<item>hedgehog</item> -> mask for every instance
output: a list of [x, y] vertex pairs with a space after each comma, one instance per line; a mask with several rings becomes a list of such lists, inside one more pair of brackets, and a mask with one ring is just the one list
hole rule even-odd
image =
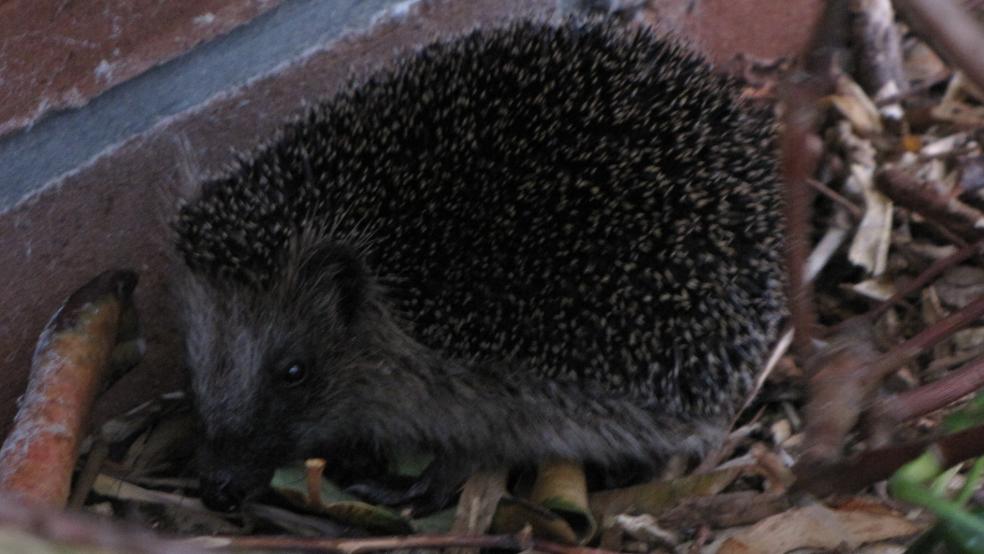
[[338, 459], [411, 449], [433, 453], [434, 463], [406, 490], [375, 489], [392, 503], [446, 500], [472, 471], [564, 459], [603, 468], [628, 463], [657, 468], [672, 454], [699, 454], [718, 441], [750, 389], [783, 317], [780, 214], [773, 116], [744, 103], [734, 80], [716, 74], [703, 58], [656, 31], [603, 20], [568, 19], [561, 22], [515, 21], [435, 41], [306, 109], [257, 151], [242, 157], [226, 174], [203, 183], [197, 196], [182, 206], [175, 222], [176, 246], [186, 266], [180, 289], [191, 394], [201, 426], [200, 468], [203, 498], [210, 507], [231, 510], [267, 483], [278, 464], [315, 455]]

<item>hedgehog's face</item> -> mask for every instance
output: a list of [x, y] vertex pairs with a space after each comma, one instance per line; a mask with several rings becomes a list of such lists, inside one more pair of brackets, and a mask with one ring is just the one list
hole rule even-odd
[[192, 393], [201, 424], [203, 443], [200, 453], [203, 498], [210, 507], [227, 510], [236, 507], [245, 495], [266, 485], [276, 465], [310, 454], [339, 430], [346, 429], [351, 410], [345, 406], [359, 377], [359, 367], [368, 362], [366, 342], [358, 331], [357, 312], [365, 301], [365, 273], [355, 255], [346, 250], [321, 248], [317, 253], [295, 259], [267, 290], [258, 290], [192, 275], [184, 287], [187, 362], [190, 370]]

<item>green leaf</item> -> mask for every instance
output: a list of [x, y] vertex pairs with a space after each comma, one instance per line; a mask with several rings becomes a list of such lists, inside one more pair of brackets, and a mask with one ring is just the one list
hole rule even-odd
[[532, 527], [535, 535], [541, 538], [566, 544], [577, 544], [579, 540], [577, 533], [573, 530], [569, 522], [558, 514], [538, 504], [525, 500], [505, 495], [500, 501], [493, 518], [492, 527], [493, 532], [500, 533], [517, 533], [528, 525]]
[[321, 480], [320, 498], [313, 502], [308, 498], [305, 468], [300, 463], [277, 469], [271, 483], [271, 488], [299, 510], [324, 515], [337, 522], [363, 529], [376, 534], [408, 534], [414, 531], [409, 519], [388, 508], [373, 505], [360, 501], [325, 478]]

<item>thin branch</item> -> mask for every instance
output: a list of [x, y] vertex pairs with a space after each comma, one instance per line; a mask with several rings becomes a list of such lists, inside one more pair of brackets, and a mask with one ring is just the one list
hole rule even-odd
[[853, 23], [857, 67], [855, 72], [861, 85], [872, 98], [885, 95], [885, 91], [894, 91], [887, 94], [905, 90], [908, 85], [903, 68], [901, 38], [895, 25], [894, 12], [890, 0], [856, 0], [851, 4], [854, 12]]
[[835, 203], [843, 207], [856, 220], [860, 221], [864, 214], [861, 208], [845, 197], [818, 180], [810, 178], [806, 181], [812, 188], [830, 199]]
[[305, 551], [333, 552], [344, 554], [357, 554], [368, 552], [413, 549], [474, 548], [502, 549], [517, 551], [533, 550], [550, 554], [613, 554], [613, 551], [574, 546], [570, 546], [534, 539], [530, 535], [521, 533], [514, 535], [420, 535], [355, 539], [338, 539], [314, 537], [264, 536], [220, 537], [203, 537], [194, 541], [197, 545], [212, 548], [270, 549], [287, 549]]
[[712, 496], [698, 496], [685, 499], [658, 518], [660, 524], [670, 529], [679, 529], [692, 528], [704, 525], [720, 529], [752, 524], [791, 508], [795, 504], [787, 493], [762, 493], [750, 491], [740, 491], [732, 493], [724, 493]]
[[894, 425], [934, 411], [984, 387], [984, 355], [939, 379], [931, 383], [881, 401], [871, 410], [878, 420], [886, 420], [885, 425]]
[[935, 441], [921, 441], [867, 451], [853, 458], [820, 468], [806, 468], [794, 465], [794, 471], [797, 475], [797, 481], [793, 487], [793, 491], [806, 491], [816, 495], [839, 494], [853, 493], [876, 482], [887, 479], [903, 465], [913, 459], [931, 445], [938, 449], [944, 467], [950, 467], [967, 459], [984, 455], [984, 425], [942, 437]]
[[877, 389], [880, 379], [871, 377], [869, 368], [877, 362], [880, 353], [874, 348], [870, 324], [860, 322], [837, 336], [810, 361], [810, 367], [805, 368], [809, 376], [809, 400], [805, 408], [806, 424], [805, 430], [806, 446], [797, 462], [796, 467], [822, 466], [840, 458], [844, 438], [855, 425], [862, 410]]
[[842, 330], [856, 321], [863, 320], [873, 323], [892, 307], [898, 304], [907, 296], [922, 289], [941, 275], [948, 269], [978, 254], [984, 253], [984, 238], [965, 246], [950, 255], [935, 261], [906, 286], [896, 291], [891, 297], [865, 313], [841, 322], [828, 329], [828, 334], [834, 334]]
[[848, 15], [847, 3], [843, 0], [831, 0], [827, 5], [822, 19], [814, 31], [812, 38], [802, 57], [803, 69], [789, 73], [781, 84], [780, 91], [783, 104], [783, 116], [778, 139], [786, 231], [786, 254], [787, 286], [790, 317], [794, 331], [794, 352], [802, 360], [808, 359], [813, 353], [813, 336], [817, 319], [813, 298], [812, 284], [805, 278], [805, 268], [809, 250], [810, 234], [809, 224], [811, 196], [808, 181], [815, 172], [822, 148], [822, 142], [816, 134], [819, 99], [834, 89], [834, 78], [845, 56], [846, 30]]
[[28, 388], [20, 401], [13, 427], [0, 449], [0, 491], [17, 493], [25, 498], [63, 508], [69, 498], [72, 472], [92, 404], [111, 376], [113, 351], [119, 337], [124, 314], [129, 308], [138, 276], [130, 270], [105, 271], [70, 295], [46, 326], [39, 339], [32, 361]]
[[801, 456], [796, 467], [798, 472], [807, 474], [817, 472], [840, 456], [844, 437], [856, 423], [859, 415], [869, 404], [873, 395], [885, 377], [958, 330], [984, 316], [984, 294], [962, 309], [937, 322], [878, 358], [871, 345], [872, 340], [863, 334], [870, 331], [870, 325], [860, 320], [855, 327], [846, 327], [823, 355], [812, 362], [818, 367], [810, 372], [810, 398], [806, 408], [807, 420], [806, 434], [808, 446]]
[[951, 188], [940, 182], [929, 180], [922, 180], [902, 170], [890, 168], [879, 171], [875, 178], [877, 188], [897, 204], [922, 215], [929, 220], [935, 221], [954, 233], [972, 242], [984, 236], [984, 213], [955, 197]]
[[879, 99], [874, 99], [876, 107], [883, 107], [888, 105], [895, 104], [919, 94], [924, 93], [940, 83], [949, 79], [952, 75], [952, 71], [948, 70], [944, 70], [922, 81], [915, 85], [912, 85], [904, 91]]
[[880, 380], [917, 356], [964, 327], [979, 320], [984, 314], [984, 294], [966, 306], [932, 325], [910, 339], [904, 342], [883, 356], [866, 369], [871, 378]]
[[184, 541], [166, 539], [147, 530], [95, 517], [90, 514], [65, 512], [9, 494], [0, 494], [0, 527], [7, 529], [17, 529], [50, 543], [59, 543], [60, 551], [75, 551], [85, 546], [105, 549], [110, 552], [125, 552], [137, 554], [200, 554], [203, 550]]
[[812, 108], [813, 98], [804, 98], [804, 93], [788, 92], [787, 110], [791, 113], [786, 119], [780, 138], [785, 199], [785, 216], [787, 232], [786, 263], [788, 278], [787, 284], [789, 309], [794, 330], [794, 351], [800, 359], [807, 359], [814, 353], [812, 340], [817, 319], [813, 298], [813, 286], [805, 277], [805, 269], [809, 247], [809, 208], [812, 198], [805, 184], [814, 171], [819, 155], [816, 137], [812, 132], [813, 114], [803, 116], [801, 112]]
[[984, 34], [976, 18], [965, 10], [959, 3], [952, 0], [895, 0], [895, 5], [915, 30], [923, 35], [939, 50], [943, 57], [962, 70], [976, 86], [984, 90], [984, 57], [980, 56], [984, 49]]

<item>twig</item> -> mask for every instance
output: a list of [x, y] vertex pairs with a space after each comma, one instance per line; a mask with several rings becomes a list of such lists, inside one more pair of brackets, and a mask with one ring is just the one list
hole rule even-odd
[[287, 549], [305, 551], [319, 551], [352, 554], [367, 552], [413, 549], [474, 548], [502, 549], [517, 551], [533, 550], [550, 554], [613, 554], [612, 551], [590, 548], [565, 545], [534, 539], [528, 534], [519, 533], [514, 535], [420, 535], [355, 539], [330, 539], [314, 537], [256, 536], [232, 537], [204, 537], [194, 543], [211, 548], [266, 549]]
[[204, 513], [211, 513], [198, 498], [187, 497], [180, 494], [155, 490], [142, 487], [106, 474], [99, 474], [93, 483], [92, 490], [100, 495], [119, 500], [128, 500], [140, 502], [150, 502], [158, 504], [173, 506], [181, 509]]
[[938, 73], [916, 84], [901, 92], [882, 98], [874, 100], [876, 107], [882, 107], [893, 104], [896, 104], [911, 97], [927, 91], [938, 84], [950, 78], [953, 74], [949, 69]]
[[850, 459], [820, 468], [808, 468], [793, 466], [798, 478], [793, 487], [793, 491], [805, 491], [818, 495], [853, 493], [865, 487], [888, 478], [903, 465], [917, 456], [931, 444], [941, 453], [941, 467], [950, 467], [969, 458], [984, 455], [984, 425], [942, 437], [934, 441], [922, 441], [870, 450]]
[[840, 457], [844, 437], [854, 427], [863, 408], [876, 390], [880, 380], [871, 376], [870, 368], [879, 355], [874, 346], [870, 325], [863, 322], [846, 329], [810, 362], [810, 367], [806, 367], [809, 378], [809, 401], [805, 408], [807, 445], [796, 466], [822, 466]]
[[961, 69], [978, 88], [984, 89], [984, 57], [980, 56], [984, 49], [984, 36], [976, 19], [963, 8], [959, 3], [952, 0], [895, 0], [895, 5], [914, 29], [922, 34], [939, 50], [943, 57]]
[[786, 101], [786, 117], [780, 139], [785, 199], [785, 216], [787, 232], [786, 259], [788, 278], [787, 285], [791, 318], [794, 330], [794, 352], [803, 360], [812, 355], [813, 349], [812, 339], [817, 318], [814, 305], [812, 285], [805, 277], [805, 268], [809, 246], [809, 207], [812, 197], [806, 187], [806, 182], [813, 173], [819, 158], [819, 139], [813, 134], [815, 102], [819, 96], [815, 96], [809, 85], [784, 86]]
[[743, 491], [704, 497], [693, 497], [685, 499], [658, 518], [660, 524], [672, 529], [689, 528], [705, 525], [719, 529], [751, 524], [791, 508], [793, 504], [791, 497], [785, 493], [761, 493], [749, 491]]
[[940, 182], [921, 180], [899, 169], [885, 169], [878, 172], [875, 179], [877, 188], [896, 203], [929, 219], [940, 224], [947, 229], [972, 242], [984, 236], [984, 213], [977, 209], [961, 201], [953, 195], [951, 190]]
[[111, 552], [125, 552], [137, 554], [187, 554], [202, 553], [202, 549], [182, 541], [164, 539], [145, 530], [93, 517], [87, 514], [64, 512], [30, 502], [25, 502], [23, 498], [0, 494], [0, 527], [17, 529], [48, 541], [60, 543], [66, 549], [58, 551], [76, 551], [82, 546], [99, 547]]
[[872, 340], [864, 336], [865, 326], [845, 327], [839, 340], [840, 346], [836, 343], [825, 353], [824, 358], [814, 361], [819, 368], [812, 372], [810, 380], [810, 399], [806, 409], [808, 446], [797, 464], [798, 472], [809, 473], [819, 471], [819, 467], [830, 463], [840, 455], [840, 447], [847, 432], [854, 426], [861, 411], [867, 406], [874, 392], [885, 377], [961, 328], [979, 319], [984, 313], [984, 295], [962, 309], [937, 322], [873, 361]]
[[69, 496], [71, 478], [81, 437], [92, 403], [110, 376], [113, 351], [117, 344], [122, 316], [128, 309], [138, 276], [131, 271], [108, 271], [99, 275], [71, 295], [44, 328], [33, 357], [28, 389], [20, 403], [13, 428], [0, 450], [0, 491], [16, 493], [39, 502], [64, 508]]
[[966, 306], [923, 330], [915, 336], [899, 345], [867, 368], [871, 378], [880, 380], [925, 351], [962, 328], [980, 319], [984, 314], [984, 294]]
[[899, 423], [931, 412], [949, 404], [975, 391], [984, 386], [984, 355], [939, 379], [931, 383], [878, 402], [872, 410], [873, 415], [884, 425], [894, 427]]
[[913, 293], [920, 290], [933, 281], [949, 268], [958, 264], [977, 254], [984, 253], [984, 238], [965, 246], [950, 255], [935, 261], [906, 286], [896, 291], [892, 296], [869, 311], [847, 320], [843, 321], [828, 329], [828, 334], [834, 334], [841, 331], [847, 326], [858, 320], [864, 320], [872, 323], [884, 314], [887, 310], [901, 302], [904, 298]]
[[779, 135], [780, 169], [783, 182], [784, 212], [786, 227], [786, 265], [788, 281], [787, 285], [791, 320], [794, 330], [794, 352], [802, 359], [807, 359], [813, 352], [813, 336], [817, 318], [814, 305], [812, 285], [805, 277], [805, 268], [809, 247], [809, 219], [811, 195], [807, 184], [818, 164], [823, 143], [815, 132], [818, 114], [817, 101], [834, 89], [836, 73], [844, 56], [848, 13], [846, 0], [831, 0], [803, 56], [803, 70], [790, 73], [781, 85], [780, 90], [784, 106], [783, 121]]
[[903, 68], [900, 37], [894, 22], [894, 13], [890, 0], [853, 0], [852, 5], [854, 13], [853, 24], [857, 64], [856, 74], [860, 83], [872, 98], [886, 96], [906, 90], [907, 84]]
[[307, 503], [310, 508], [317, 509], [323, 507], [321, 496], [322, 481], [324, 468], [326, 463], [324, 459], [320, 458], [310, 458], [305, 461], [305, 475]]
[[[463, 486], [456, 512], [455, 519], [451, 529], [452, 533], [463, 533], [468, 534], [485, 533], [491, 525], [495, 512], [495, 508], [507, 490], [508, 470], [501, 469], [479, 471], [473, 474]], [[461, 548], [449, 550], [449, 554], [479, 554], [479, 549], [469, 549]]]
[[973, 242], [973, 240], [966, 240], [965, 238], [958, 235], [943, 225], [931, 219], [927, 219], [923, 222], [929, 230], [937, 234], [938, 237], [950, 243], [959, 248], [962, 248]]
[[832, 201], [841, 206], [856, 220], [860, 220], [863, 216], [863, 210], [855, 204], [839, 193], [835, 191], [820, 181], [811, 178], [806, 181], [812, 188], [831, 199]]
[[336, 537], [345, 536], [353, 531], [350, 526], [324, 517], [309, 515], [270, 505], [248, 502], [243, 507], [243, 515], [248, 517], [250, 522], [258, 520], [268, 522], [294, 535], [311, 535], [325, 537]]
[[75, 480], [67, 505], [71, 509], [82, 509], [94, 482], [97, 478], [103, 465], [109, 457], [110, 451], [110, 446], [102, 437], [96, 436], [94, 440], [81, 470]]

